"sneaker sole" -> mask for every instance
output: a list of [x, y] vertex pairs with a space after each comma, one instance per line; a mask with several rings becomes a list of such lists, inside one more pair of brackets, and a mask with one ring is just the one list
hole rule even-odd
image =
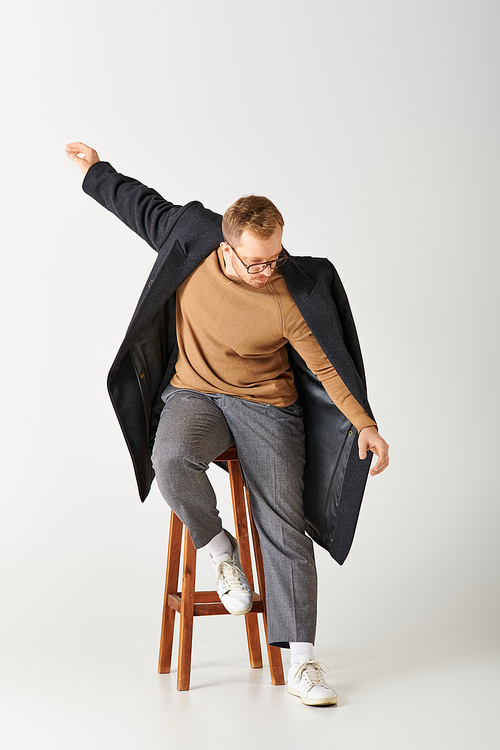
[[232, 611], [226, 607], [225, 603], [221, 600], [221, 602], [228, 613], [235, 616], [244, 615], [248, 613], [252, 610], [253, 604], [253, 600], [250, 604], [246, 609], [239, 611]]
[[297, 697], [301, 698], [303, 704], [312, 706], [331, 705], [337, 705], [337, 696], [316, 700], [309, 700], [303, 697], [300, 693], [289, 686], [288, 689], [288, 693]]

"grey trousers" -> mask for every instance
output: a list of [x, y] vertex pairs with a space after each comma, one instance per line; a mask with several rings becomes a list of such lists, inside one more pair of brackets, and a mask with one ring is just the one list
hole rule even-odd
[[305, 535], [303, 503], [303, 475], [305, 460], [305, 441], [301, 407], [297, 403], [283, 408], [249, 401], [221, 394], [206, 394], [169, 385], [162, 396], [164, 403], [153, 450], [152, 459], [160, 491], [168, 504], [188, 529], [196, 549], [205, 545], [222, 530], [222, 522], [217, 509], [215, 494], [206, 473], [209, 463], [235, 442], [261, 545], [266, 582], [268, 638], [270, 644], [287, 647], [290, 641], [314, 642], [316, 629], [317, 579], [312, 540]]

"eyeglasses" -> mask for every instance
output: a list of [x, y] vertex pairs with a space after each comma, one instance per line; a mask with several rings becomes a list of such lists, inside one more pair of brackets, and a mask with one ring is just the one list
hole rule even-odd
[[268, 265], [273, 270], [283, 265], [286, 261], [288, 256], [282, 245], [280, 254], [276, 260], [265, 262], [247, 265], [230, 244], [231, 243], [226, 242], [245, 268], [248, 274], [256, 274], [262, 272]]

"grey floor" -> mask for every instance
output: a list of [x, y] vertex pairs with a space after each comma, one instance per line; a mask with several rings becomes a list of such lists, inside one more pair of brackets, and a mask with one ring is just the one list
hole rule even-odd
[[138, 595], [135, 585], [126, 589], [127, 575], [98, 575], [98, 565], [90, 574], [87, 589], [80, 580], [81, 598], [75, 595], [73, 571], [58, 571], [58, 596], [37, 584], [38, 595], [30, 598], [28, 581], [23, 599], [22, 587], [18, 589], [18, 612], [25, 612], [16, 627], [4, 632], [1, 683], [2, 748], [109, 749], [188, 747], [252, 746], [275, 747], [278, 741], [295, 748], [309, 747], [313, 737], [343, 750], [378, 747], [391, 748], [498, 748], [500, 744], [498, 725], [500, 648], [483, 634], [471, 632], [447, 614], [392, 633], [390, 637], [371, 637], [369, 621], [349, 632], [341, 628], [334, 645], [326, 627], [317, 645], [317, 656], [331, 668], [328, 678], [340, 696], [337, 707], [309, 708], [283, 688], [270, 685], [268, 667], [256, 671], [249, 668], [242, 617], [198, 618], [195, 625], [191, 691], [180, 693], [176, 690], [176, 672], [159, 676], [156, 669], [161, 601], [151, 602], [149, 589]]

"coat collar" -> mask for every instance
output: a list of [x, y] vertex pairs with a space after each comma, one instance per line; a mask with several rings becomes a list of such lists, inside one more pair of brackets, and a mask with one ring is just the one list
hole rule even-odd
[[315, 281], [295, 262], [293, 256], [289, 256], [288, 260], [280, 269], [280, 270], [290, 292], [295, 300], [299, 299], [304, 299], [308, 297], [315, 285]]

